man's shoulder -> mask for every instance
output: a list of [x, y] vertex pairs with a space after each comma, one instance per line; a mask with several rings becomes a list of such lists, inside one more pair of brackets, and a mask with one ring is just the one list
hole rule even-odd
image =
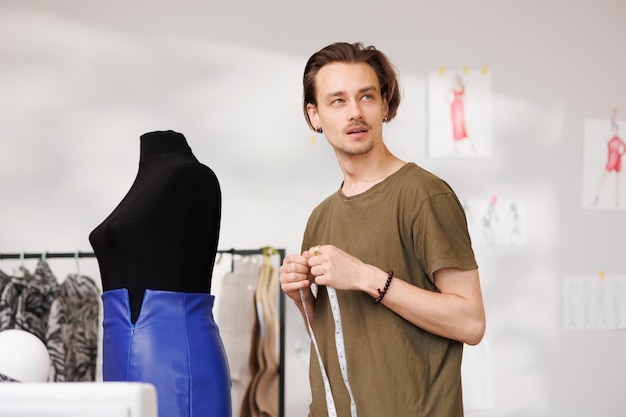
[[311, 217], [318, 215], [323, 212], [331, 205], [333, 201], [339, 198], [339, 192], [337, 191], [323, 199], [317, 206], [315, 206], [311, 213]]
[[434, 193], [436, 194], [444, 192], [454, 192], [447, 182], [437, 175], [430, 171], [414, 163], [410, 162], [405, 165], [399, 173], [398, 180], [402, 185], [405, 190], [412, 189], [422, 193], [430, 194]]

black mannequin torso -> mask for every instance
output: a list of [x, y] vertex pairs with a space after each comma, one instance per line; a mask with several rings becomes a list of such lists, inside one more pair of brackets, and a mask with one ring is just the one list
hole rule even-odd
[[149, 132], [141, 136], [140, 162], [137, 176], [129, 191], [112, 213], [97, 227], [91, 232], [89, 238], [98, 260], [104, 291], [125, 288], [129, 291], [132, 321], [137, 320], [145, 290], [150, 289], [194, 293], [209, 293], [214, 262], [217, 250], [221, 217], [221, 190], [214, 172], [196, 159], [182, 134], [171, 131]]

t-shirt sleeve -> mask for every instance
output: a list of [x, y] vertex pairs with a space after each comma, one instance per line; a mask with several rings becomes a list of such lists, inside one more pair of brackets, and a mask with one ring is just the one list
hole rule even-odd
[[307, 250], [311, 247], [309, 234], [305, 229], [305, 233], [304, 233], [301, 245], [301, 253]]
[[434, 272], [442, 268], [455, 267], [464, 270], [476, 269], [477, 265], [471, 243], [464, 211], [459, 201], [453, 193], [441, 193], [425, 199], [415, 219], [413, 232], [416, 255], [424, 270], [432, 281]]
[[307, 250], [313, 246], [312, 239], [312, 235], [314, 230], [314, 226], [312, 226], [313, 219], [315, 215], [315, 211], [309, 218], [304, 232], [303, 234], [303, 238], [301, 244], [301, 253]]

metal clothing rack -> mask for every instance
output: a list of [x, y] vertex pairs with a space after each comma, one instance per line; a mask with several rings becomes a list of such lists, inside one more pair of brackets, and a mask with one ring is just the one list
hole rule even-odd
[[58, 253], [52, 252], [43, 252], [35, 253], [31, 252], [15, 253], [0, 253], [0, 260], [5, 259], [18, 259], [47, 258], [91, 258], [96, 256], [93, 252], [86, 252], [78, 251], [76, 252], [62, 252]]
[[[280, 325], [279, 334], [279, 417], [285, 417], [285, 371], [284, 367], [285, 363], [285, 295], [281, 290], [279, 293], [279, 321]], [[33, 252], [11, 253], [0, 253], [0, 260], [5, 259], [38, 259], [43, 258], [47, 259], [56, 258], [96, 258], [95, 252], [75, 251], [77, 252]], [[226, 254], [243, 256], [262, 255], [266, 253], [267, 247], [258, 249], [237, 249], [217, 250], [217, 254]], [[278, 264], [282, 264], [285, 254], [285, 249], [272, 248], [273, 253], [278, 255], [280, 259]], [[234, 256], [231, 262], [231, 270], [234, 269]]]

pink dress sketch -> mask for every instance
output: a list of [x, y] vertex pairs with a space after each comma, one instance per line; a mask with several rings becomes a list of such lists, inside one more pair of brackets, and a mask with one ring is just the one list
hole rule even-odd
[[617, 109], [615, 109], [611, 118], [612, 135], [607, 144], [607, 148], [608, 152], [607, 159], [600, 181], [597, 187], [594, 201], [592, 202], [592, 206], [598, 203], [601, 189], [605, 180], [608, 175], [614, 172], [615, 174], [615, 205], [619, 207], [619, 178], [622, 166], [622, 157], [626, 152], [626, 143], [618, 136], [619, 126], [617, 123], [616, 118]]
[[605, 168], [606, 171], [620, 173], [621, 169], [621, 160], [626, 148], [626, 144], [624, 142], [619, 136], [615, 135], [609, 140], [608, 145], [608, 157], [607, 162]]
[[463, 100], [463, 96], [465, 92], [465, 89], [462, 85], [460, 88], [452, 90], [453, 96], [453, 100], [451, 104], [451, 113], [453, 133], [453, 138], [456, 142], [467, 138], [467, 133], [465, 127], [465, 120]]
[[[458, 152], [458, 143], [464, 140], [470, 139], [466, 129], [466, 114], [464, 104], [464, 98], [466, 91], [463, 80], [460, 74], [456, 74], [454, 79], [450, 97], [451, 97], [450, 111], [452, 130], [452, 135], [455, 152]], [[472, 150], [474, 150], [473, 142], [472, 144], [471, 142]]]

